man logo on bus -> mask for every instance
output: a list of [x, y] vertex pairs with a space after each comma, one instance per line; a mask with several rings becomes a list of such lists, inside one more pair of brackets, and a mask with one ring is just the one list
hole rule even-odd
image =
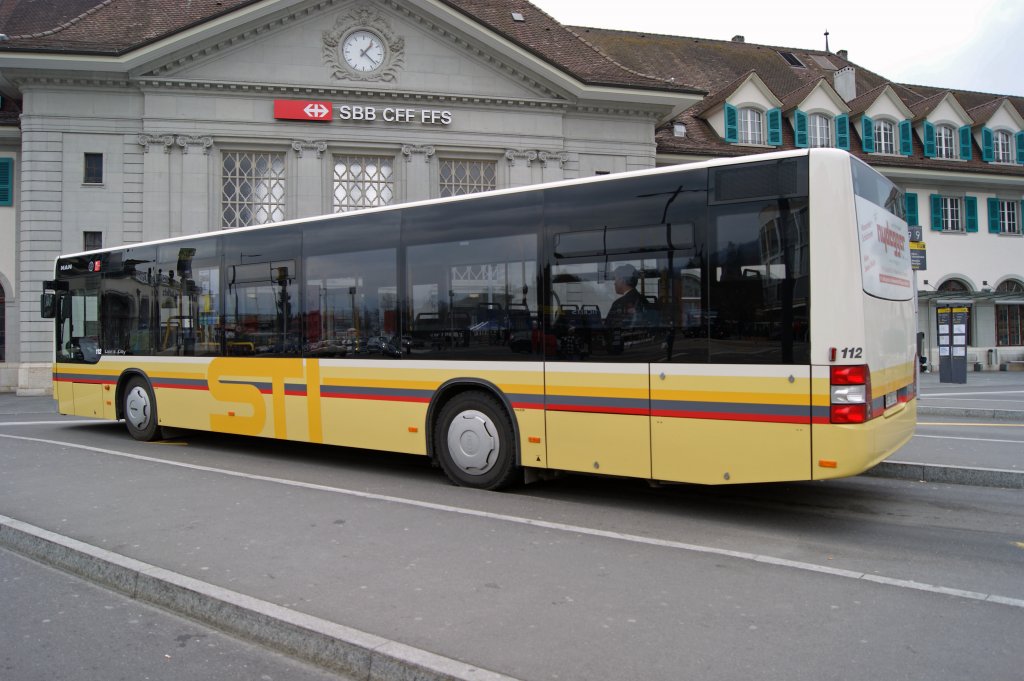
[[896, 258], [901, 258], [906, 246], [906, 237], [899, 232], [890, 228], [886, 225], [876, 224], [876, 232], [878, 240], [884, 245], [887, 254], [891, 246]]

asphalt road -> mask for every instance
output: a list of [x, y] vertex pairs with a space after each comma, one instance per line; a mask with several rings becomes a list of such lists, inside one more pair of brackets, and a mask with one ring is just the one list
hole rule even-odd
[[[1019, 491], [862, 478], [830, 482], [712, 488], [677, 485], [654, 489], [633, 481], [572, 476], [501, 494], [453, 488], [422, 459], [191, 433], [165, 444], [136, 444], [118, 424], [55, 424], [42, 417], [36, 425], [4, 426], [0, 432], [0, 514], [241, 593], [521, 679], [894, 679], [1019, 679], [1024, 611], [1024, 510]], [[964, 449], [989, 445], [963, 441]]]

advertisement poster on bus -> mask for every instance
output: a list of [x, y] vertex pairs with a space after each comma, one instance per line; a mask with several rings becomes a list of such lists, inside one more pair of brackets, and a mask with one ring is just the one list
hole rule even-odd
[[857, 195], [856, 208], [858, 222], [863, 288], [866, 293], [880, 298], [892, 300], [908, 300], [913, 296], [911, 259], [907, 224], [881, 207]]

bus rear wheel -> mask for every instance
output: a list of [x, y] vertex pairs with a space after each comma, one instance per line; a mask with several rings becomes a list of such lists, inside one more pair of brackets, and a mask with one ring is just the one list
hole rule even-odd
[[516, 450], [514, 433], [508, 413], [494, 397], [478, 390], [458, 394], [442, 408], [434, 432], [435, 453], [441, 467], [449, 479], [456, 485], [491, 490], [500, 489], [514, 483], [520, 472], [516, 462]]
[[158, 439], [162, 436], [162, 430], [158, 424], [156, 401], [152, 390], [147, 381], [137, 376], [130, 379], [125, 387], [123, 395], [123, 414], [128, 431], [136, 440], [145, 441], [152, 441]]

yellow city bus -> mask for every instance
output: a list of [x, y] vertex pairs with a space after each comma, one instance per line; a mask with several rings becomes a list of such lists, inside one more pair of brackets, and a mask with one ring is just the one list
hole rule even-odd
[[124, 420], [132, 437], [153, 441], [168, 426], [430, 456], [457, 485], [495, 489], [554, 470], [692, 483], [717, 484], [821, 479], [861, 474], [909, 440], [916, 421], [915, 303], [902, 194], [890, 181], [844, 151], [815, 149], [712, 161], [391, 206], [61, 256], [42, 298], [43, 316], [55, 318], [54, 392], [60, 413]]

